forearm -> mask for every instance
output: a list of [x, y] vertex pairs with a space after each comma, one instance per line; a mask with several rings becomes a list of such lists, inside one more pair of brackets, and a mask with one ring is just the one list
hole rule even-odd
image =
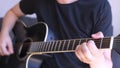
[[20, 11], [19, 3], [17, 4], [7, 12], [3, 19], [2, 26], [1, 33], [9, 33], [14, 26], [16, 22], [19, 18], [20, 17], [24, 15], [24, 13], [22, 13], [21, 9]]
[[2, 27], [1, 32], [4, 33], [9, 33], [13, 27], [15, 23], [18, 18], [18, 16], [16, 16], [11, 10], [9, 11], [8, 11], [3, 19], [2, 23]]

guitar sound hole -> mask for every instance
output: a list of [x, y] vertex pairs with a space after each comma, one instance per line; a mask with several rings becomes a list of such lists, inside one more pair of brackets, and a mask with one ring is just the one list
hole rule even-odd
[[28, 39], [24, 41], [19, 54], [19, 58], [22, 59], [26, 57], [27, 55], [27, 53], [29, 49], [31, 44], [31, 41], [32, 40]]

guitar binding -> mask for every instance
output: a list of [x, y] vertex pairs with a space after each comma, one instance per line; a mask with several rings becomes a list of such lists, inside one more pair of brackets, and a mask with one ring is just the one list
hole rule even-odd
[[20, 44], [20, 48], [17, 56], [19, 60], [25, 60], [27, 58], [28, 54], [27, 52], [29, 51], [32, 40], [31, 38], [26, 38], [28, 39], [24, 39], [26, 40], [22, 42], [24, 43]]

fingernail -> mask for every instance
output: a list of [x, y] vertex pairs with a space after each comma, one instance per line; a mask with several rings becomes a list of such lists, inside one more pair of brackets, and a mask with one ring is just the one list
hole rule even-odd
[[92, 36], [96, 36], [96, 34], [92, 34]]
[[87, 43], [91, 43], [89, 44], [95, 45], [94, 41], [92, 40], [91, 40]]

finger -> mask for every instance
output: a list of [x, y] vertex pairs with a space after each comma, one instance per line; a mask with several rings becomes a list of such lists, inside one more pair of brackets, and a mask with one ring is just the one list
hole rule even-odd
[[8, 51], [11, 53], [9, 54], [13, 54], [14, 53], [13, 48], [12, 42], [11, 41], [7, 44], [9, 44], [8, 49]]
[[80, 46], [82, 45], [78, 45], [75, 50], [75, 53], [79, 60], [81, 60], [81, 56], [80, 53], [81, 51]]
[[86, 43], [81, 44], [78, 48], [78, 49], [76, 53], [79, 59], [85, 63], [89, 63], [91, 60], [92, 56], [89, 51], [86, 45]]
[[3, 56], [3, 53], [1, 47], [0, 48], [0, 55]]
[[93, 39], [97, 39], [102, 38], [104, 37], [103, 33], [101, 31], [97, 33], [91, 35]]
[[78, 45], [76, 49], [75, 55], [76, 53], [76, 55], [80, 61], [86, 63], [84, 55], [82, 52], [82, 48], [81, 50], [82, 46], [81, 48], [82, 45]]
[[0, 55], [3, 56], [4, 56], [3, 46], [6, 44], [2, 43], [1, 42], [0, 49]]
[[99, 51], [94, 42], [95, 41], [89, 40], [91, 41], [88, 41], [87, 45], [90, 52], [92, 56], [95, 56], [99, 54]]
[[4, 46], [2, 47], [2, 51], [3, 55], [2, 53], [3, 57], [5, 55], [9, 55], [10, 53], [8, 51], [6, 46]]
[[83, 43], [82, 46], [81, 51], [84, 56], [83, 57], [86, 63], [87, 61], [87, 63], [90, 62], [91, 62], [92, 56], [89, 49], [88, 50], [87, 43]]

